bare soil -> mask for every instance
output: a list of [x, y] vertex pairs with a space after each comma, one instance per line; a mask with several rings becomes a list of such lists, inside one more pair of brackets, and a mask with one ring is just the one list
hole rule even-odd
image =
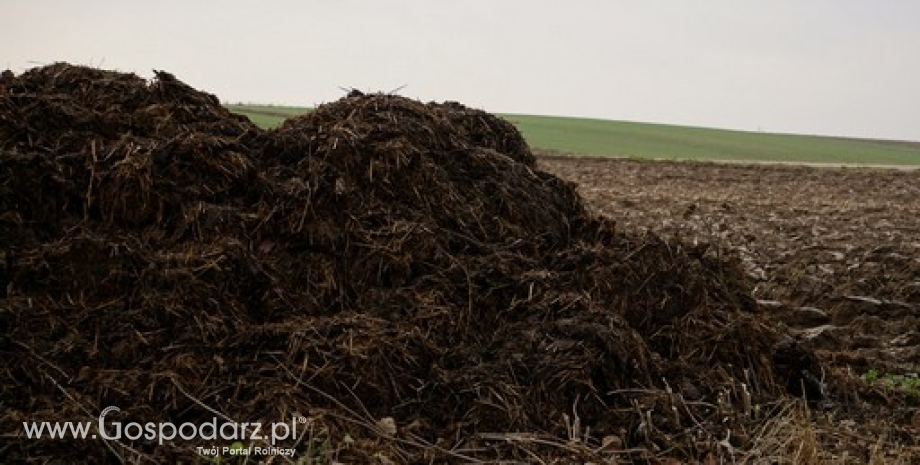
[[563, 157], [542, 157], [539, 166], [577, 184], [590, 207], [616, 221], [623, 229], [644, 229], [698, 243], [707, 243], [718, 253], [739, 254], [750, 277], [756, 281], [754, 292], [762, 311], [780, 327], [786, 327], [798, 341], [813, 346], [826, 372], [827, 390], [837, 394], [822, 407], [838, 416], [876, 417], [889, 428], [901, 429], [906, 437], [918, 437], [909, 431], [917, 426], [916, 392], [906, 389], [866, 392], [865, 374], [874, 369], [880, 375], [912, 375], [920, 372], [920, 251], [920, 172], [859, 168], [831, 168], [675, 162], [647, 162], [627, 160]]

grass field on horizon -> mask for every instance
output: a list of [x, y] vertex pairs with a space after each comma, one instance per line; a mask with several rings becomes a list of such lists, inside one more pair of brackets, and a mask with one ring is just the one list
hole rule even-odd
[[[920, 165], [920, 142], [909, 142], [753, 132], [648, 123], [629, 122], [582, 118], [508, 114], [501, 116], [515, 124], [533, 148], [575, 155], [624, 157], [646, 159], [701, 160], [722, 160], [729, 161], [887, 165]], [[267, 128], [277, 126], [287, 118], [308, 112], [310, 108], [266, 105], [227, 105], [231, 110], [249, 117], [257, 125]]]

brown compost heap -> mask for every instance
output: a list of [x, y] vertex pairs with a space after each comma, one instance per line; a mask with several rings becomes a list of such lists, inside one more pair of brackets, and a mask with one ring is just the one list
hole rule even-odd
[[[149, 81], [133, 75], [59, 63], [0, 78], [0, 408], [0, 454], [12, 461], [61, 459], [67, 462], [167, 461], [196, 455], [195, 447], [235, 441], [61, 440], [25, 438], [22, 422], [93, 421], [107, 405], [121, 408], [110, 422], [276, 422], [304, 416], [313, 436], [277, 445], [316, 455], [320, 440], [346, 463], [386, 458], [397, 463], [513, 459], [523, 452], [511, 441], [493, 439], [512, 433], [563, 441], [590, 427], [591, 437], [617, 438], [621, 450], [672, 450], [678, 456], [701, 458], [715, 449], [705, 437], [680, 435], [691, 422], [716, 439], [741, 419], [713, 406], [741, 406], [748, 391], [762, 404], [807, 385], [816, 362], [763, 322], [737, 261], [696, 245], [618, 229], [615, 221], [588, 212], [574, 186], [539, 169], [525, 141], [510, 122], [456, 103], [422, 103], [398, 96], [355, 92], [266, 131], [222, 107], [215, 96], [197, 91], [163, 71]], [[547, 456], [573, 453], [547, 446]]]

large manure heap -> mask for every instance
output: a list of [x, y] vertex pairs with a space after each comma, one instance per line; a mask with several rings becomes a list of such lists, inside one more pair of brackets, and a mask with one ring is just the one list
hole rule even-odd
[[[281, 444], [304, 453], [358, 463], [386, 457], [398, 463], [473, 459], [532, 459], [531, 452], [568, 461], [593, 452], [641, 460], [661, 451], [686, 458], [726, 452], [716, 441], [770, 412], [745, 412], [747, 404], [768, 405], [789, 391], [813, 388], [814, 358], [763, 322], [738, 263], [700, 246], [617, 228], [616, 221], [589, 212], [573, 185], [539, 169], [525, 141], [509, 122], [456, 103], [422, 103], [394, 95], [352, 93], [267, 132], [223, 108], [215, 96], [197, 91], [164, 71], [148, 82], [138, 76], [59, 63], [0, 78], [0, 397], [4, 439], [0, 451], [12, 461], [47, 458], [92, 462], [190, 457], [200, 445], [224, 445], [223, 441], [59, 440], [24, 438], [23, 421], [94, 421], [105, 406], [119, 406], [110, 422], [275, 422], [305, 416], [311, 436]], [[573, 432], [590, 436], [581, 449], [573, 444]], [[607, 437], [605, 451], [587, 443]]]

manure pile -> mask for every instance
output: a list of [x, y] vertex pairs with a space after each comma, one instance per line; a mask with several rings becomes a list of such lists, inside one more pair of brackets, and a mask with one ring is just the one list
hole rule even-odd
[[814, 391], [815, 358], [763, 322], [738, 263], [697, 246], [625, 230], [587, 210], [575, 186], [538, 169], [525, 141], [509, 122], [456, 103], [422, 103], [397, 96], [354, 92], [267, 132], [223, 108], [215, 96], [195, 90], [164, 71], [148, 82], [138, 76], [59, 63], [0, 78], [0, 378], [0, 455], [11, 461], [60, 459], [69, 462], [190, 460], [199, 446], [225, 445], [234, 441], [60, 440], [26, 438], [22, 422], [94, 422], [107, 405], [122, 409], [106, 420], [144, 423], [277, 422], [303, 416], [308, 435], [276, 445], [298, 449], [298, 456], [362, 463], [388, 459], [398, 463], [545, 458], [570, 461], [592, 453], [642, 461], [661, 454], [694, 459], [731, 452], [721, 441], [729, 430], [744, 431], [770, 411], [746, 412], [745, 403], [768, 406], [788, 392]]

